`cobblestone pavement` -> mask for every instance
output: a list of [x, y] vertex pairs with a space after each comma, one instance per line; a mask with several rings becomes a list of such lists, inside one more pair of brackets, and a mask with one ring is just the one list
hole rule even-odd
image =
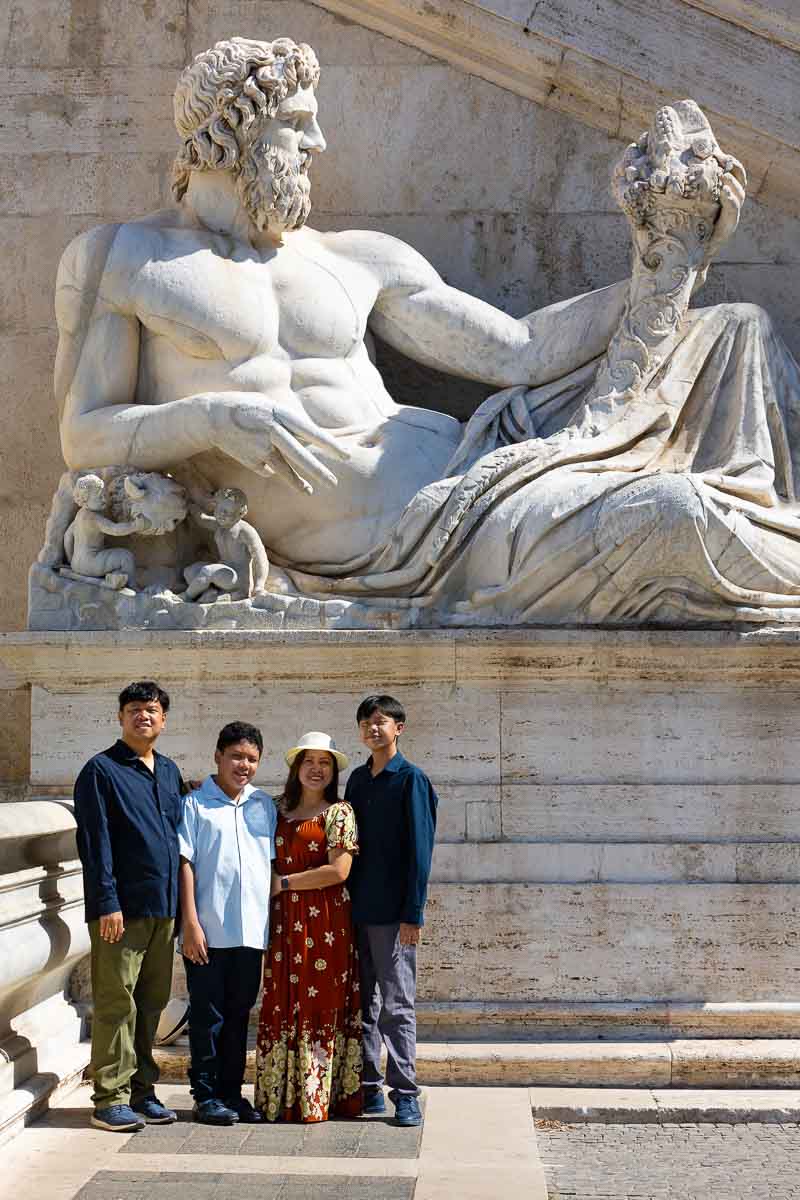
[[800, 1125], [761, 1123], [735, 1124], [564, 1124], [541, 1120], [535, 1123], [539, 1149], [546, 1176], [549, 1200], [800, 1200]]

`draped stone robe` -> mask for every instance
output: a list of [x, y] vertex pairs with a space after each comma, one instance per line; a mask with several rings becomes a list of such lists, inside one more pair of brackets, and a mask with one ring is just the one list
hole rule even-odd
[[595, 360], [559, 381], [534, 389], [512, 388], [487, 399], [467, 425], [449, 477], [426, 486], [409, 503], [389, 539], [348, 564], [292, 563], [289, 574], [304, 595], [350, 597], [366, 607], [396, 608], [397, 624], [429, 625], [766, 621], [800, 620], [800, 513], [794, 483], [800, 464], [800, 370], [763, 311], [751, 305], [725, 304], [689, 312], [671, 353], [641, 396], [607, 416], [591, 434], [581, 431], [578, 418], [599, 364]]

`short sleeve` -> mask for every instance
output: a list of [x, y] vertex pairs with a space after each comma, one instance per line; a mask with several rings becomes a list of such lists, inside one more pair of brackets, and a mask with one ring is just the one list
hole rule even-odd
[[193, 798], [190, 794], [184, 799], [182, 816], [178, 829], [178, 847], [180, 856], [190, 862], [194, 862], [196, 855], [197, 813]]
[[355, 815], [352, 807], [348, 803], [341, 801], [330, 806], [325, 815], [325, 830], [328, 849], [343, 849], [353, 853], [358, 853], [358, 836]]

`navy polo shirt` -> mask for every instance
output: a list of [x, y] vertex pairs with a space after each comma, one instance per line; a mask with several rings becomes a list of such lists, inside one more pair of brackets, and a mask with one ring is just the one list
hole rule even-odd
[[375, 778], [371, 772], [372, 758], [354, 770], [348, 780], [345, 797], [354, 809], [358, 827], [359, 852], [354, 858], [347, 886], [351, 896], [353, 921], [364, 924], [391, 924], [399, 922], [422, 926], [432, 857], [438, 800], [430, 781], [421, 769], [409, 762], [398, 752]]
[[74, 799], [78, 849], [83, 868], [86, 921], [120, 910], [125, 917], [172, 918], [177, 910], [179, 857], [177, 831], [182, 813], [182, 779], [177, 765], [169, 758], [154, 751], [154, 771], [150, 771], [127, 744], [120, 739], [111, 748], [93, 757], [82, 769], [75, 784]]

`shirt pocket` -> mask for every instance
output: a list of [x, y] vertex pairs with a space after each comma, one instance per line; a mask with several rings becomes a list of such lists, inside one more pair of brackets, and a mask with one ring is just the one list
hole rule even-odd
[[250, 834], [259, 838], [270, 838], [273, 833], [273, 824], [272, 815], [264, 805], [250, 805], [245, 806], [243, 814], [245, 826]]

